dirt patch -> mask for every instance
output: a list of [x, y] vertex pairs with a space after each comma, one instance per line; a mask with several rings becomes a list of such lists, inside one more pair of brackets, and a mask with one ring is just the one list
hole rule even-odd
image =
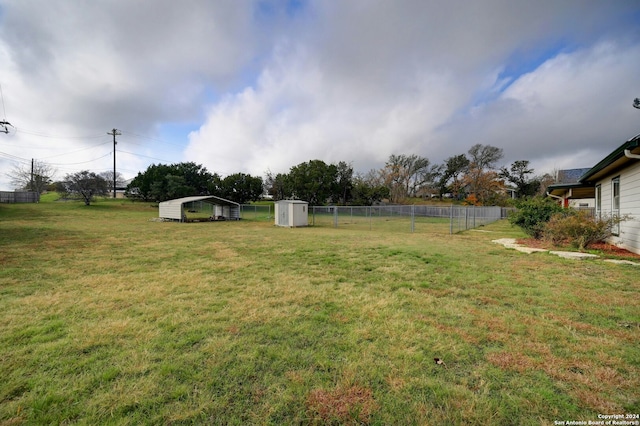
[[[589, 245], [588, 250], [590, 252], [598, 252], [598, 254], [604, 257], [610, 258], [631, 259], [640, 260], [640, 255], [608, 243], [595, 243]], [[557, 246], [545, 240], [539, 240], [531, 238], [525, 239], [518, 239], [517, 243], [527, 247], [538, 248], [552, 250], [564, 250], [571, 251], [576, 250], [568, 247]]]

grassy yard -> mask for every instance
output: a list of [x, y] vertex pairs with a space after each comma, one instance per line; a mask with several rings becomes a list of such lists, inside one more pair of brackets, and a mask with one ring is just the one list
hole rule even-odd
[[36, 205], [0, 205], [0, 425], [39, 424], [403, 424], [539, 425], [569, 420], [598, 420], [598, 414], [640, 413], [640, 267], [592, 261], [570, 261], [546, 254], [526, 255], [491, 243], [491, 239], [524, 236], [504, 221], [451, 237], [446, 227], [419, 226], [416, 232], [383, 232], [343, 227], [276, 228], [270, 220], [186, 224], [153, 222], [158, 210], [146, 204], [109, 200], [89, 205], [48, 200]]

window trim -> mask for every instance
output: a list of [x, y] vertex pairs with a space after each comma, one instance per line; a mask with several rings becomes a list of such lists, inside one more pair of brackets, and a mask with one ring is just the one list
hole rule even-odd
[[612, 178], [612, 210], [620, 210], [620, 176], [615, 176], [617, 177]]
[[[619, 175], [611, 179], [611, 214], [614, 218], [620, 216], [620, 210], [621, 186], [620, 175]], [[615, 236], [619, 236], [620, 232], [620, 226], [619, 222], [614, 225], [611, 233]]]
[[601, 218], [602, 208], [602, 185], [598, 183], [595, 187], [595, 213], [597, 218], [599, 219]]

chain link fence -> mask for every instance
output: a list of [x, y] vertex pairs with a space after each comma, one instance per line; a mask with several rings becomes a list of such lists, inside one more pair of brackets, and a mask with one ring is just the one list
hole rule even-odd
[[242, 204], [241, 207], [241, 219], [258, 220], [274, 220], [274, 208], [272, 204], [255, 204], [257, 205], [249, 204]]
[[18, 191], [12, 192], [4, 191], [0, 191], [0, 203], [38, 203], [40, 199], [40, 195], [38, 192], [24, 191]]
[[[395, 205], [391, 206], [309, 206], [309, 225], [312, 226], [400, 232], [439, 232], [451, 234], [485, 225], [506, 217], [511, 209], [499, 207], [456, 206]], [[264, 220], [273, 219], [274, 212], [272, 205], [241, 205], [241, 217], [245, 219]]]
[[309, 221], [311, 226], [325, 226], [359, 228], [373, 230], [386, 230], [400, 232], [417, 232], [426, 231], [455, 233], [485, 225], [505, 217], [506, 212], [500, 207], [447, 206], [403, 205], [401, 206], [318, 206], [310, 207], [310, 216]]

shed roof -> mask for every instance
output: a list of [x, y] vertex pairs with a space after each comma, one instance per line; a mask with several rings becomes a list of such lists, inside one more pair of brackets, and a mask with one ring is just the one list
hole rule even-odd
[[280, 200], [276, 202], [278, 203], [282, 203], [299, 204], [308, 204], [308, 202], [307, 201], [299, 200]]

